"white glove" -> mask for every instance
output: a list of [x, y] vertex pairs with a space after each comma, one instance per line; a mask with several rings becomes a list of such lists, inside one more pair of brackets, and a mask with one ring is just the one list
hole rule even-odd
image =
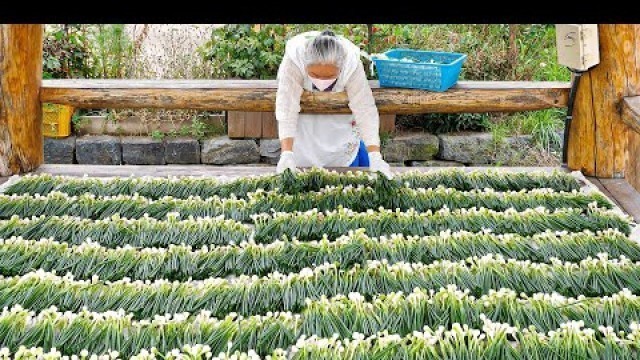
[[370, 171], [375, 172], [379, 171], [383, 173], [388, 179], [392, 179], [393, 175], [391, 171], [390, 166], [386, 161], [384, 161], [380, 152], [369, 152], [370, 167]]
[[291, 169], [292, 173], [297, 171], [294, 157], [294, 153], [291, 151], [283, 151], [280, 155], [280, 157], [276, 170], [277, 173], [281, 173], [285, 171], [287, 169]]

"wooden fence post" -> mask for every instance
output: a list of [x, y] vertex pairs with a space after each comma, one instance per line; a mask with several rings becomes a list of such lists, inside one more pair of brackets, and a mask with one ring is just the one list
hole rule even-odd
[[0, 177], [35, 170], [43, 161], [42, 108], [39, 98], [42, 76], [42, 62], [43, 26], [39, 24], [0, 24]]
[[627, 172], [626, 174], [627, 180], [636, 190], [640, 192], [640, 25], [626, 25], [632, 27], [635, 34], [634, 40], [625, 42], [625, 51], [632, 53], [626, 56], [630, 58], [635, 55], [635, 67], [631, 66], [627, 71], [631, 80], [627, 81], [628, 92], [636, 96], [627, 99], [623, 105], [623, 121], [625, 116], [631, 116], [628, 113], [628, 105], [635, 104], [635, 114], [626, 120], [631, 120], [626, 124], [629, 126], [628, 135], [628, 141]]
[[568, 151], [568, 167], [573, 170], [581, 170], [585, 175], [607, 178], [618, 178], [625, 177], [625, 171], [628, 164], [630, 134], [628, 126], [623, 123], [621, 113], [623, 97], [636, 95], [640, 93], [639, 73], [640, 67], [638, 60], [640, 56], [640, 25], [626, 24], [599, 24], [600, 64], [582, 76], [576, 98], [571, 129], [571, 136]]

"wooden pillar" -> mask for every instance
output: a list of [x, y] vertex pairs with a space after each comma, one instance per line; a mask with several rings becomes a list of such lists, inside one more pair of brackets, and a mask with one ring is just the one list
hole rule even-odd
[[[626, 98], [623, 107], [623, 121], [629, 126], [628, 141], [628, 153], [627, 162], [626, 179], [634, 188], [640, 192], [640, 96]], [[640, 56], [638, 59], [638, 63], [640, 66]]]
[[35, 170], [43, 161], [42, 108], [39, 97], [42, 75], [42, 48], [43, 26], [39, 24], [0, 24], [0, 177]]
[[623, 178], [628, 165], [629, 147], [629, 128], [622, 122], [621, 113], [623, 97], [640, 94], [639, 74], [640, 66], [637, 62], [640, 51], [639, 25], [627, 24], [599, 24], [600, 64], [582, 76], [575, 103], [568, 156], [568, 167], [573, 170], [581, 170], [585, 175], [609, 178]]

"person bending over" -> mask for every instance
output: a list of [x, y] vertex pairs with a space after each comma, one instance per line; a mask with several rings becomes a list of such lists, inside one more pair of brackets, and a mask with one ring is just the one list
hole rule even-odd
[[[277, 77], [278, 87], [276, 97], [275, 112], [282, 152], [277, 167], [278, 174], [288, 169], [296, 172], [296, 167], [366, 167], [375, 172], [379, 171], [391, 179], [392, 175], [389, 164], [383, 160], [380, 151], [379, 122], [379, 113], [360, 58], [360, 49], [347, 39], [327, 30], [322, 32], [313, 31], [300, 34], [287, 41], [284, 57], [279, 67]], [[331, 92], [346, 92], [352, 114], [327, 115], [323, 114], [300, 114], [300, 99], [304, 90]]]

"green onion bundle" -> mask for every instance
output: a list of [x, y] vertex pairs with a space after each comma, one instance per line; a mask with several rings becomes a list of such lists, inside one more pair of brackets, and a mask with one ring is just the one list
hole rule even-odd
[[0, 195], [0, 218], [8, 218], [14, 215], [22, 217], [41, 216], [62, 216], [66, 215], [92, 219], [102, 219], [117, 215], [133, 219], [143, 217], [145, 214], [153, 218], [160, 219], [164, 218], [171, 213], [177, 213], [184, 217], [210, 217], [223, 216], [234, 219], [245, 219], [250, 216], [247, 212], [246, 200], [233, 198], [222, 199], [217, 197], [205, 199], [198, 198], [178, 199], [168, 197], [156, 200], [149, 199], [135, 195], [131, 196], [97, 197], [92, 194], [85, 194], [78, 196], [69, 196], [63, 193], [53, 192], [46, 196], [14, 195]]
[[238, 244], [244, 241], [248, 241], [251, 235], [251, 229], [247, 226], [230, 219], [218, 218], [192, 218], [181, 220], [174, 214], [168, 214], [166, 220], [159, 220], [145, 216], [138, 219], [130, 219], [122, 218], [116, 215], [100, 220], [93, 220], [67, 216], [44, 216], [20, 219], [17, 215], [5, 220], [0, 220], [0, 238], [9, 238], [15, 236], [35, 239], [50, 238], [71, 244], [81, 244], [89, 240], [110, 248], [122, 247], [128, 245], [135, 247], [166, 247], [172, 244], [182, 244], [194, 246]]
[[[228, 351], [215, 355], [211, 353], [211, 349], [208, 345], [196, 344], [187, 344], [182, 347], [173, 349], [164, 353], [157, 350], [157, 348], [143, 349], [138, 353], [130, 356], [128, 360], [155, 360], [159, 358], [167, 360], [189, 359], [194, 360], [258, 360], [262, 359], [253, 351], [243, 352], [236, 351], [232, 352]], [[124, 359], [119, 351], [113, 350], [99, 354], [91, 353], [85, 349], [81, 350], [77, 353], [73, 353], [69, 355], [65, 355], [55, 347], [47, 347], [47, 350], [41, 347], [27, 347], [21, 344], [13, 353], [8, 347], [0, 348], [0, 359], [3, 360], [75, 360], [117, 360]], [[275, 351], [275, 357], [271, 356], [271, 360], [285, 360], [287, 359], [277, 354], [285, 351]]]
[[248, 194], [248, 199], [224, 198], [215, 197], [204, 199], [198, 197], [183, 199], [169, 197], [153, 200], [136, 195], [130, 196], [97, 197], [92, 194], [72, 196], [57, 192], [51, 192], [46, 196], [32, 195], [0, 195], [0, 217], [5, 218], [15, 215], [23, 217], [44, 215], [53, 216], [69, 215], [97, 219], [109, 217], [116, 214], [129, 218], [137, 218], [146, 214], [155, 218], [164, 218], [168, 213], [176, 212], [184, 216], [202, 217], [223, 215], [236, 220], [245, 221], [249, 220], [251, 215], [272, 211], [281, 211], [285, 212], [304, 211], [316, 208], [321, 211], [344, 207], [357, 211], [363, 211], [374, 208], [398, 209], [404, 211], [412, 209], [419, 211], [438, 210], [443, 208], [456, 209], [478, 207], [501, 211], [511, 208], [521, 211], [531, 208], [544, 207], [553, 210], [560, 208], [578, 208], [585, 209], [593, 203], [602, 208], [612, 208], [611, 204], [602, 194], [566, 193], [543, 189], [514, 192], [496, 192], [490, 189], [484, 190], [461, 191], [439, 187], [435, 189], [420, 189], [400, 188], [382, 192], [373, 188], [359, 187], [339, 187], [323, 189], [319, 192], [314, 192], [292, 195], [260, 191]]
[[536, 293], [530, 296], [524, 294], [518, 295], [515, 291], [508, 289], [492, 290], [487, 294], [477, 297], [471, 296], [468, 290], [461, 290], [452, 285], [436, 291], [417, 289], [407, 294], [399, 293], [381, 294], [368, 301], [359, 292], [309, 302], [300, 315], [301, 326], [299, 332], [303, 334], [330, 337], [335, 333], [342, 337], [348, 337], [355, 333], [370, 335], [386, 330], [403, 336], [426, 326], [451, 328], [454, 323], [465, 323], [472, 327], [481, 327], [484, 318], [525, 328], [534, 325], [538, 331], [551, 331], [568, 321], [583, 321], [586, 327], [597, 330], [602, 326], [617, 332], [622, 331], [628, 332], [634, 322], [638, 322], [640, 318], [640, 298], [626, 289], [613, 295], [600, 298], [580, 296], [576, 298], [562, 296], [556, 293]]
[[241, 197], [258, 190], [277, 190], [292, 194], [311, 191], [318, 191], [326, 186], [364, 185], [373, 187], [406, 186], [413, 188], [434, 188], [440, 186], [466, 191], [476, 189], [492, 188], [498, 191], [525, 190], [539, 188], [549, 188], [559, 191], [572, 191], [580, 188], [576, 179], [569, 174], [556, 171], [551, 173], [535, 172], [517, 172], [477, 171], [469, 172], [453, 169], [424, 173], [415, 171], [398, 174], [392, 182], [358, 170], [354, 172], [338, 173], [320, 169], [311, 169], [294, 174], [252, 176], [224, 182], [211, 178], [184, 177], [176, 178], [115, 178], [107, 180], [92, 178], [76, 178], [46, 174], [25, 176], [5, 190], [5, 194], [37, 194], [44, 195], [56, 191], [74, 195], [89, 193], [100, 196], [132, 195], [136, 194], [153, 199], [157, 199], [169, 196], [177, 198], [186, 198], [194, 196], [205, 198], [216, 196], [227, 197], [234, 195]]
[[577, 232], [585, 230], [596, 231], [614, 227], [627, 235], [631, 232], [631, 219], [613, 211], [591, 208], [584, 213], [582, 209], [564, 208], [552, 212], [544, 208], [529, 209], [519, 212], [511, 209], [501, 212], [485, 209], [463, 209], [451, 210], [446, 208], [435, 212], [429, 211], [422, 213], [412, 210], [405, 212], [381, 209], [377, 211], [355, 212], [349, 209], [339, 208], [338, 210], [321, 212], [315, 209], [305, 212], [262, 214], [254, 216], [256, 242], [270, 242], [273, 238], [293, 237], [303, 240], [319, 239], [324, 235], [334, 238], [353, 230], [363, 228], [371, 236], [399, 233], [407, 235], [434, 235], [446, 230], [457, 231], [462, 230], [478, 232], [488, 229], [496, 233], [516, 233], [527, 236], [548, 230]]
[[422, 332], [414, 332], [404, 337], [385, 332], [368, 337], [357, 334], [348, 339], [342, 339], [337, 336], [326, 338], [314, 336], [300, 338], [289, 352], [278, 351], [274, 354], [277, 359], [308, 360], [325, 360], [329, 359], [348, 360], [372, 360], [383, 359], [416, 360], [428, 359], [439, 360], [457, 359], [474, 360], [543, 360], [586, 359], [609, 360], [630, 360], [638, 358], [640, 347], [640, 335], [636, 329], [630, 335], [610, 333], [605, 328], [600, 331], [606, 335], [600, 340], [593, 329], [585, 329], [580, 321], [564, 323], [559, 329], [546, 333], [530, 329], [519, 329], [508, 324], [496, 323], [486, 319], [482, 329], [474, 329], [465, 324], [456, 324], [449, 330], [442, 328], [432, 329], [426, 326]]
[[[300, 316], [287, 313], [281, 313], [243, 318], [230, 314], [221, 319], [213, 318], [205, 311], [190, 317], [185, 313], [158, 315], [151, 319], [133, 320], [131, 315], [120, 310], [98, 313], [84, 310], [77, 313], [59, 312], [55, 307], [47, 309], [37, 314], [18, 306], [4, 310], [0, 317], [0, 345], [10, 349], [16, 349], [21, 345], [28, 347], [58, 348], [63, 354], [78, 354], [84, 351], [88, 353], [107, 353], [114, 349], [125, 359], [152, 347], [161, 352], [166, 352], [192, 344], [206, 345], [211, 353], [217, 353], [227, 350], [230, 342], [235, 349], [249, 350], [255, 348], [264, 353], [293, 344], [296, 340], [297, 326]], [[273, 338], [274, 334], [282, 337]]]
[[394, 188], [387, 191], [379, 191], [375, 188], [365, 187], [340, 186], [336, 187], [325, 188], [318, 192], [309, 192], [302, 194], [288, 195], [275, 192], [258, 192], [248, 194], [249, 201], [247, 205], [249, 209], [246, 213], [258, 214], [272, 211], [283, 212], [305, 211], [316, 208], [320, 211], [332, 210], [341, 207], [361, 212], [381, 208], [405, 211], [412, 209], [422, 212], [430, 210], [438, 210], [443, 208], [456, 209], [476, 207], [502, 211], [512, 208], [521, 211], [531, 208], [544, 207], [553, 210], [560, 208], [586, 208], [592, 203], [596, 203], [599, 208], [612, 208], [610, 201], [604, 196], [598, 193], [587, 194], [578, 192], [558, 192], [548, 189], [541, 189], [499, 192], [490, 189], [463, 191], [441, 187], [425, 189], [399, 188]]
[[606, 252], [613, 257], [625, 256], [633, 261], [640, 261], [640, 245], [616, 230], [611, 229], [595, 234], [588, 231], [577, 233], [560, 233], [546, 232], [527, 237], [514, 234], [499, 235], [488, 233], [446, 232], [433, 236], [413, 236], [393, 235], [389, 237], [371, 238], [362, 231], [356, 231], [332, 241], [326, 238], [314, 242], [278, 241], [268, 244], [243, 243], [239, 245], [194, 248], [184, 245], [171, 245], [167, 248], [147, 248], [137, 249], [127, 245], [112, 250], [91, 241], [76, 245], [71, 245], [46, 239], [37, 241], [12, 238], [0, 241], [0, 274], [7, 276], [23, 275], [35, 269], [60, 272], [70, 272], [75, 278], [88, 279], [95, 275], [101, 279], [113, 281], [126, 277], [136, 280], [168, 279], [173, 280], [201, 279], [234, 275], [263, 275], [273, 272], [300, 272], [303, 268], [325, 263], [336, 263], [343, 267], [365, 264], [366, 260], [381, 260], [386, 259], [390, 262], [430, 263], [439, 260], [463, 260], [470, 257], [497, 254], [509, 258], [539, 262], [547, 262], [552, 258], [574, 262]]
[[532, 263], [489, 255], [460, 262], [441, 261], [426, 265], [418, 263], [398, 263], [390, 265], [385, 262], [370, 261], [364, 266], [342, 269], [329, 263], [287, 275], [273, 273], [265, 277], [212, 278], [201, 281], [171, 282], [165, 280], [147, 281], [131, 281], [127, 278], [113, 282], [98, 282], [97, 277], [90, 281], [75, 280], [70, 276], [61, 277], [42, 271], [31, 272], [25, 275], [0, 279], [0, 306], [19, 304], [34, 310], [41, 310], [54, 305], [65, 311], [78, 311], [84, 307], [94, 311], [105, 311], [115, 308], [121, 308], [141, 318], [166, 313], [167, 309], [177, 312], [192, 312], [207, 309], [217, 316], [223, 316], [232, 312], [247, 315], [278, 311], [298, 311], [303, 308], [306, 299], [358, 292], [369, 298], [377, 294], [399, 291], [408, 292], [417, 287], [438, 288], [451, 284], [472, 290], [472, 294], [479, 295], [494, 289], [507, 287], [519, 292], [527, 293], [556, 291], [564, 296], [602, 296], [612, 294], [624, 288], [640, 291], [640, 265], [626, 259], [610, 260], [604, 255], [596, 259], [589, 258], [578, 263], [565, 263], [553, 260], [551, 264]]
[[[430, 296], [420, 292], [408, 295], [411, 309], [425, 304], [432, 318], [410, 319], [411, 315], [400, 305], [389, 301], [390, 297], [396, 300], [400, 295], [392, 294], [378, 298], [374, 304], [353, 300], [333, 300], [333, 308], [327, 311], [336, 311], [325, 318], [319, 329], [306, 327], [307, 317], [317, 321], [317, 315], [314, 310], [300, 315], [288, 313], [272, 313], [265, 316], [237, 317], [233, 314], [220, 319], [213, 318], [206, 311], [190, 316], [186, 313], [155, 317], [151, 319], [138, 321], [122, 311], [95, 313], [84, 310], [78, 313], [63, 313], [54, 308], [47, 309], [38, 314], [17, 306], [4, 310], [0, 316], [0, 344], [6, 348], [13, 349], [23, 346], [57, 348], [68, 354], [76, 354], [84, 352], [105, 353], [114, 348], [120, 349], [118, 353], [126, 358], [152, 347], [159, 352], [166, 352], [194, 343], [204, 345], [212, 353], [253, 350], [259, 354], [268, 354], [280, 349], [299, 348], [304, 339], [325, 337], [362, 339], [366, 336], [375, 336], [385, 332], [393, 332], [396, 338], [413, 335], [427, 329], [438, 329], [442, 332], [459, 330], [461, 326], [456, 320], [465, 314], [455, 314], [456, 310], [469, 311], [475, 325], [466, 324], [462, 327], [480, 328], [489, 336], [500, 330], [508, 330], [511, 339], [516, 339], [530, 331], [543, 332], [567, 329], [568, 325], [592, 335], [592, 341], [605, 341], [614, 339], [617, 332], [612, 326], [596, 325], [595, 329], [589, 326], [582, 320], [566, 320], [551, 328], [516, 325], [502, 321], [503, 313], [497, 313], [497, 319], [483, 313], [477, 314], [473, 308], [464, 309], [474, 300], [465, 300], [463, 291], [457, 294], [449, 290], [442, 290]], [[494, 296], [481, 299], [485, 302], [496, 302], [495, 306], [510, 305], [522, 308], [527, 306], [554, 309], [550, 301], [523, 299], [520, 304], [508, 303]], [[622, 311], [620, 307], [632, 303], [633, 310], [625, 312], [624, 316], [639, 312], [637, 299], [629, 295], [629, 299], [604, 302], [594, 300], [594, 304], [607, 307], [611, 311]], [[584, 307], [574, 299], [567, 299], [570, 310], [560, 310], [578, 315]], [[638, 323], [631, 317], [626, 317], [623, 321], [628, 323], [625, 333], [638, 334]], [[347, 317], [343, 324], [332, 315], [343, 312]], [[361, 324], [354, 324], [354, 329], [345, 329], [345, 325], [351, 325], [355, 317], [360, 317]], [[340, 310], [339, 305], [352, 309], [357, 315]], [[401, 312], [394, 314], [401, 320], [391, 317], [396, 310]], [[595, 310], [589, 313], [603, 316]], [[415, 320], [427, 320], [423, 324]], [[527, 309], [525, 313], [536, 313]], [[330, 335], [319, 335], [333, 331]]]

